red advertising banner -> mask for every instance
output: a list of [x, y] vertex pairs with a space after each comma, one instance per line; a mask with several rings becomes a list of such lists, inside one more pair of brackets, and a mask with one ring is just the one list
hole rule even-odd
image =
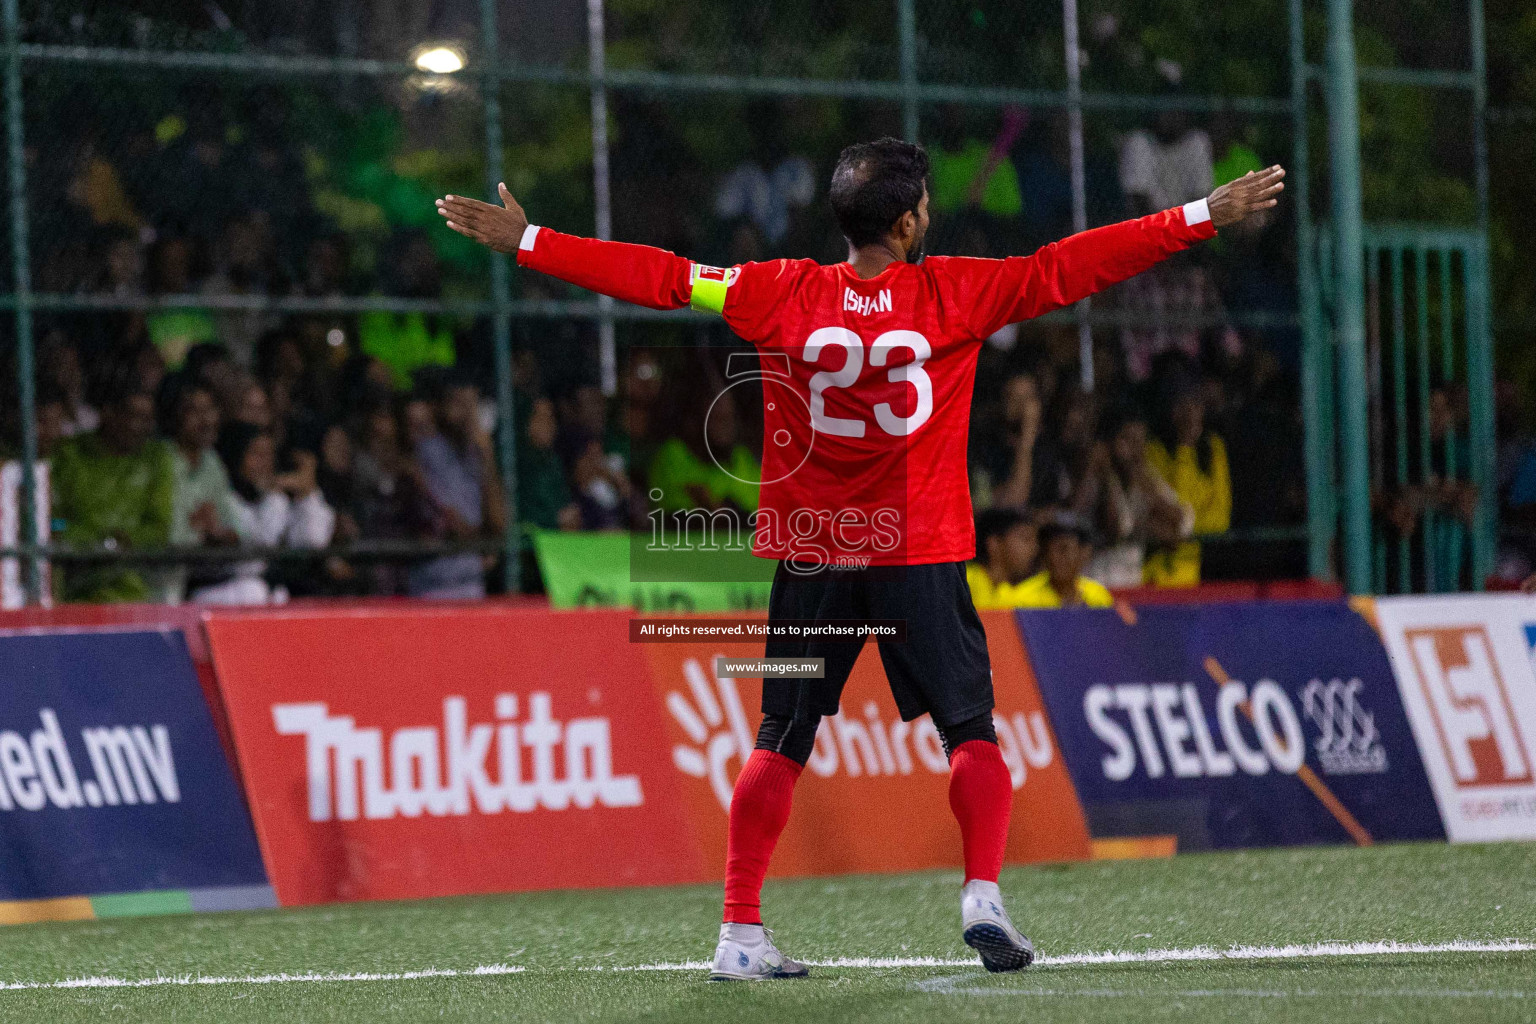
[[640, 650], [628, 643], [626, 611], [551, 612], [461, 608], [212, 615], [207, 626], [259, 838], [280, 903], [289, 905], [341, 900], [414, 898], [467, 893], [699, 881], [709, 876], [666, 749], [661, 710], [650, 697]]
[[[811, 759], [795, 790], [792, 814], [773, 859], [770, 873], [781, 876], [901, 871], [960, 865], [960, 835], [948, 805], [948, 767], [936, 729], [926, 717], [904, 724], [898, 715], [874, 643], [868, 643], [844, 691], [841, 713], [823, 721]], [[723, 864], [730, 789], [760, 722], [758, 681], [717, 677], [714, 657], [758, 657], [762, 643], [645, 644], [660, 705], [666, 707], [672, 763], [685, 778], [690, 809], [714, 878]], [[1086, 860], [1091, 853], [1085, 821], [1009, 612], [983, 613], [997, 696], [994, 724], [1016, 790], [1007, 859], [1013, 862]]]
[[[206, 624], [271, 882], [283, 904], [556, 888], [677, 883], [718, 879], [723, 870], [727, 800], [756, 728], [758, 683], [716, 678], [714, 655], [760, 655], [760, 644], [631, 644], [627, 611], [554, 612], [503, 608], [413, 608], [352, 613], [314, 609], [273, 613], [215, 613]], [[825, 722], [774, 866], [779, 875], [893, 871], [960, 864], [959, 836], [947, 804], [948, 769], [931, 723], [900, 723], [874, 649], [863, 656], [845, 693], [843, 714]], [[1090, 848], [1085, 823], [1009, 614], [985, 615], [998, 694], [998, 737], [1016, 787], [1010, 861], [1086, 859]]]

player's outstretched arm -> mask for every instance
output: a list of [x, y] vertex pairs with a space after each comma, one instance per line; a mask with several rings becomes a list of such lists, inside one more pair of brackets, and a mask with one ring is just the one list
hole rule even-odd
[[499, 206], [451, 194], [436, 201], [436, 207], [449, 228], [496, 251], [516, 255], [518, 264], [601, 294], [656, 309], [674, 309], [689, 305], [694, 292], [690, 262], [672, 253], [653, 247], [578, 237], [531, 225], [525, 212], [502, 183], [497, 187], [503, 205]]
[[[1277, 165], [1262, 171], [1252, 172], [1216, 189], [1209, 197], [1176, 208], [1082, 232], [1045, 247], [1030, 256], [997, 261], [967, 261], [963, 274], [972, 280], [970, 326], [976, 337], [986, 337], [1004, 324], [1026, 320], [1076, 302], [1146, 270], [1179, 251], [1214, 237], [1218, 228], [1229, 226], [1277, 204], [1285, 172]], [[969, 264], [991, 264], [986, 272]]]

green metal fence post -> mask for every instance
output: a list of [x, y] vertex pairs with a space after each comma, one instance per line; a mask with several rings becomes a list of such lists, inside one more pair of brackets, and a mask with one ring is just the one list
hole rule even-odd
[[[1365, 243], [1366, 362], [1368, 387], [1373, 380], [1377, 386], [1367, 394], [1367, 418], [1370, 452], [1368, 458], [1371, 467], [1370, 486], [1373, 493], [1380, 493], [1386, 489], [1384, 387], [1382, 383], [1383, 348], [1382, 341], [1380, 272], [1382, 249], [1371, 243], [1362, 226], [1362, 237]], [[1371, 592], [1379, 595], [1389, 593], [1387, 570], [1387, 546], [1385, 529], [1373, 519], [1371, 526], [1371, 539], [1373, 559], [1373, 578]]]
[[[1409, 477], [1407, 352], [1403, 248], [1395, 244], [1390, 250], [1389, 261], [1392, 328], [1392, 370], [1394, 387], [1393, 422], [1395, 478], [1393, 483], [1400, 489], [1407, 487]], [[1399, 537], [1397, 545], [1397, 593], [1411, 592], [1411, 544], [1407, 533]]]
[[1483, 0], [1469, 0], [1470, 37], [1472, 72], [1474, 174], [1479, 230], [1486, 238], [1489, 216], [1489, 174], [1486, 126], [1487, 115], [1486, 44]]
[[1358, 97], [1351, 0], [1328, 0], [1327, 84], [1334, 243], [1337, 248], [1335, 264], [1338, 277], [1334, 310], [1334, 326], [1339, 358], [1338, 402], [1343, 485], [1344, 527], [1343, 561], [1345, 582], [1351, 594], [1367, 593], [1372, 576], [1364, 302], [1361, 173]]
[[1496, 511], [1497, 507], [1496, 444], [1494, 422], [1494, 376], [1490, 332], [1487, 325], [1488, 279], [1486, 235], [1482, 235], [1480, 244], [1468, 251], [1464, 264], [1465, 291], [1464, 298], [1468, 408], [1468, 430], [1469, 476], [1478, 493], [1475, 517], [1471, 531], [1471, 588], [1481, 591], [1493, 569], [1497, 539]]
[[915, 0], [897, 0], [904, 138], [911, 143], [919, 140], [919, 121], [915, 10]]
[[[611, 241], [611, 199], [608, 118], [605, 7], [604, 0], [587, 0], [589, 56], [589, 98], [593, 160], [593, 191], [595, 238]], [[599, 310], [599, 347], [601, 391], [610, 398], [617, 394], [617, 351], [613, 311], [616, 303], [611, 296], [599, 294], [597, 298]]]
[[1488, 391], [1481, 403], [1471, 401], [1469, 409], [1473, 476], [1480, 488], [1473, 542], [1474, 589], [1482, 589], [1494, 566], [1498, 533], [1497, 475], [1494, 464], [1496, 440], [1494, 398], [1492, 392], [1494, 381], [1489, 283], [1488, 233], [1489, 223], [1489, 175], [1486, 124], [1487, 99], [1484, 0], [1469, 0], [1469, 21], [1472, 73], [1474, 173], [1480, 244], [1471, 267], [1476, 273], [1468, 277], [1468, 351], [1469, 391], [1486, 387]]
[[[1081, 54], [1079, 42], [1079, 18], [1076, 0], [1062, 0], [1066, 74], [1068, 86], [1068, 114], [1069, 164], [1072, 198], [1072, 229], [1075, 234], [1087, 230], [1085, 162], [1083, 132], [1081, 76]], [[1084, 393], [1093, 393], [1095, 386], [1092, 329], [1086, 318], [1091, 308], [1091, 299], [1086, 298], [1076, 303], [1075, 310], [1078, 315], [1080, 386]]]
[[[1419, 477], [1420, 485], [1427, 485], [1433, 473], [1432, 438], [1429, 414], [1430, 400], [1431, 352], [1430, 348], [1428, 250], [1422, 243], [1415, 247], [1414, 269], [1417, 334], [1417, 367]], [[1424, 590], [1432, 592], [1436, 576], [1433, 513], [1427, 509], [1420, 524]]]
[[[512, 379], [509, 257], [499, 253], [491, 253], [492, 322], [499, 440], [498, 458], [506, 516], [503, 538], [503, 583], [507, 593], [517, 593], [521, 584], [520, 539], [516, 500], [516, 435]], [[501, 77], [498, 72], [500, 49], [496, 7], [497, 0], [480, 0], [482, 20], [483, 71], [482, 84], [485, 121], [486, 186], [490, 201], [497, 202], [497, 186], [503, 180], [502, 116], [500, 98]]]
[[[1444, 387], [1455, 381], [1455, 346], [1453, 322], [1453, 297], [1452, 250], [1443, 246], [1438, 249], [1440, 312], [1441, 378]], [[1452, 592], [1458, 588], [1460, 572], [1459, 551], [1454, 544], [1456, 521], [1453, 512], [1443, 516], [1437, 513], [1434, 519], [1441, 544], [1437, 548], [1437, 566], [1439, 575], [1433, 588], [1435, 592]], [[1453, 420], [1446, 426], [1442, 446], [1444, 479], [1454, 479], [1458, 471], [1456, 453], [1456, 428]]]
[[1302, 344], [1301, 409], [1304, 429], [1308, 538], [1308, 572], [1315, 580], [1332, 578], [1331, 549], [1337, 528], [1334, 497], [1332, 433], [1325, 424], [1324, 364], [1329, 360], [1328, 334], [1320, 321], [1321, 305], [1314, 265], [1316, 243], [1310, 203], [1310, 161], [1308, 127], [1307, 75], [1302, 0], [1289, 0], [1293, 159], [1289, 174], [1296, 220], [1297, 276]]
[[[6, 56], [5, 73], [8, 171], [10, 180], [10, 204], [17, 354], [16, 365], [18, 400], [22, 444], [20, 509], [21, 539], [23, 547], [36, 548], [41, 537], [36, 512], [37, 493], [36, 464], [38, 456], [35, 408], [34, 348], [32, 321], [22, 90], [20, 65], [18, 0], [4, 0]], [[41, 603], [43, 576], [41, 560], [34, 554], [22, 560], [27, 601]]]

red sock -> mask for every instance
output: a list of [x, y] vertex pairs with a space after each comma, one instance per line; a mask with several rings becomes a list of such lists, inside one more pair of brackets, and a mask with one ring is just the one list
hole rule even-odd
[[800, 764], [778, 753], [755, 749], [736, 780], [730, 808], [725, 886], [724, 921], [728, 923], [761, 924], [760, 894], [771, 855], [789, 816], [793, 789], [802, 769]]
[[977, 879], [996, 883], [1001, 869], [1007, 839], [1013, 794], [1010, 775], [996, 743], [983, 740], [970, 740], [959, 745], [951, 755], [950, 805], [961, 829], [965, 877], [966, 882]]

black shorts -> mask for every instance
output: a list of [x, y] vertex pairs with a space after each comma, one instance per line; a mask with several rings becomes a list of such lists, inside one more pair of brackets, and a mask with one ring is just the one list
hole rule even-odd
[[[769, 603], [769, 620], [889, 619], [906, 621], [906, 642], [878, 641], [881, 659], [901, 718], [908, 722], [928, 712], [937, 726], [952, 726], [993, 710], [994, 696], [985, 633], [970, 594], [963, 562], [861, 569], [822, 568], [809, 574], [792, 572], [781, 562], [776, 572]], [[762, 712], [787, 716], [832, 715], [838, 711], [842, 691], [864, 642], [813, 639], [770, 639], [766, 644], [766, 658], [824, 658], [824, 679], [768, 678], [763, 683]]]

